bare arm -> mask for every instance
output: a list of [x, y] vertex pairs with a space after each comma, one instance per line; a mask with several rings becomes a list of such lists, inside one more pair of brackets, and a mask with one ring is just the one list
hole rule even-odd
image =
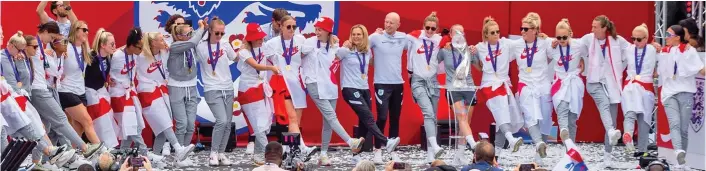
[[38, 16], [40, 19], [40, 23], [43, 24], [49, 22], [51, 19], [45, 11], [45, 8], [48, 2], [49, 1], [41, 1], [37, 7], [36, 12]]
[[[71, 23], [72, 21], [72, 23], [77, 21], [78, 20], [77, 17], [73, 11], [73, 8], [72, 10], [68, 10], [68, 18]], [[65, 6], [70, 6], [70, 2], [68, 1], [63, 1]]]

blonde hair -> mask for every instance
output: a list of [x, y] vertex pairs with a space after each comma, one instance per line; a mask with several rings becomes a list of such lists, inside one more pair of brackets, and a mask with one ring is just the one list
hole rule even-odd
[[523, 23], [527, 23], [531, 28], [535, 28], [537, 31], [538, 34], [541, 26], [541, 19], [539, 15], [537, 13], [533, 12], [529, 12], [522, 20]]
[[171, 35], [175, 36], [179, 35], [184, 34], [184, 29], [188, 27], [192, 27], [188, 25], [174, 25], [172, 29], [172, 33], [169, 34], [173, 34]]
[[635, 27], [633, 31], [636, 31], [643, 32], [646, 36], [647, 39], [649, 37], [649, 33], [647, 25], [644, 23], [642, 23], [642, 24]]
[[498, 26], [497, 22], [490, 16], [486, 17], [485, 17], [483, 21], [482, 35], [482, 39], [483, 41], [487, 41], [487, 36], [489, 33], [489, 28], [492, 26]]
[[353, 170], [356, 171], [375, 171], [375, 166], [373, 162], [367, 160], [363, 160], [359, 162], [358, 162]]
[[432, 11], [434, 12], [430, 12], [432, 13], [426, 17], [424, 21], [423, 26], [427, 23], [425, 22], [435, 22], [438, 26], [439, 24], [439, 22], [436, 11]]
[[26, 45], [27, 43], [27, 41], [25, 39], [22, 31], [17, 31], [14, 35], [10, 37], [7, 44], [10, 45], [10, 44], [15, 45], [21, 44], [22, 45]]
[[154, 55], [151, 51], [152, 43], [153, 39], [154, 41], [160, 33], [158, 32], [146, 32], [142, 38], [143, 48], [142, 53], [145, 58], [151, 60], [151, 61], [155, 61], [155, 59]]
[[[111, 54], [99, 54], [100, 52], [101, 46], [107, 44], [108, 39], [109, 37], [113, 37], [113, 34], [109, 32], [105, 31], [105, 29], [103, 28], [99, 28], [95, 35], [92, 46], [92, 52], [91, 59], [93, 56], [97, 56], [102, 55], [102, 57], [105, 57], [109, 59], [113, 55]], [[90, 62], [89, 65], [91, 64]]]
[[209, 27], [212, 28], [216, 25], [218, 24], [219, 25], [225, 25], [224, 21], [219, 18], [218, 16], [214, 16], [211, 20], [209, 24]]
[[361, 29], [363, 38], [362, 39], [362, 43], [353, 46], [358, 50], [356, 51], [363, 53], [367, 53], [369, 48], [369, 44], [368, 33], [367, 29], [364, 25], [360, 24], [357, 24], [351, 27], [350, 36], [351, 38], [353, 35], [353, 30], [356, 29]]
[[573, 36], [573, 32], [569, 23], [569, 20], [566, 18], [562, 18], [564, 19], [560, 19], [562, 20], [558, 22], [556, 26], [556, 30], [563, 29], [569, 30], [568, 31], [569, 33], [569, 37], [571, 37]]
[[[79, 20], [77, 21], [72, 23], [70, 28], [71, 28], [70, 32], [69, 33], [69, 42], [73, 43], [77, 41], [78, 37], [79, 28], [85, 24], [86, 24], [84, 20]], [[89, 43], [88, 41], [84, 41], [81, 45], [82, 53], [82, 57], [84, 61], [84, 63], [88, 64], [92, 63], [92, 59], [91, 59], [89, 51], [90, 51], [89, 47]], [[77, 55], [79, 54], [74, 54]]]

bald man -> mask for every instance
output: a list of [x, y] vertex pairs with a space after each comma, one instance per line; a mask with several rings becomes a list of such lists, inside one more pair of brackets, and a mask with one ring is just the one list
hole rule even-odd
[[[400, 25], [400, 17], [396, 12], [392, 12], [386, 15], [384, 25], [384, 32], [369, 35], [370, 45], [375, 56], [373, 61], [374, 71], [374, 81], [375, 97], [377, 104], [377, 119], [376, 124], [380, 130], [384, 130], [388, 119], [388, 111], [390, 120], [389, 138], [394, 138], [399, 137], [399, 124], [401, 108], [403, 96], [403, 83], [401, 66], [402, 62], [402, 52], [407, 48], [408, 44], [405, 33], [396, 31]], [[373, 162], [378, 163], [383, 163], [382, 158], [381, 147], [384, 142], [380, 141], [375, 141], [375, 149]], [[397, 158], [393, 152], [390, 157]]]

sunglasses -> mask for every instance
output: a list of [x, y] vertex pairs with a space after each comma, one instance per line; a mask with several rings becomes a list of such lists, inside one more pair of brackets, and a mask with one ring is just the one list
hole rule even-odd
[[18, 45], [14, 45], [13, 43], [13, 45], [15, 48], [16, 49], [20, 52], [24, 52], [25, 50], [26, 49], [21, 49], [16, 46]]
[[435, 27], [426, 26], [425, 29], [426, 30], [436, 31], [437, 28]]
[[640, 42], [644, 39], [646, 38], [643, 38], [631, 37], [632, 41], [635, 41]]
[[559, 40], [568, 40], [569, 38], [569, 36], [557, 36], [556, 39]]
[[89, 30], [88, 28], [79, 28], [76, 30], [81, 30], [86, 33], [90, 31]]
[[676, 37], [678, 35], [668, 32], [665, 33], [669, 34], [665, 37], [668, 38]]
[[224, 36], [225, 34], [225, 32], [214, 32], [214, 35], [219, 36]]
[[178, 36], [191, 37], [192, 36], [192, 32], [190, 32], [186, 34], [178, 34]]
[[500, 30], [495, 30], [497, 31], [490, 31], [489, 34], [492, 35], [497, 35], [495, 34], [499, 35], [500, 34]]
[[287, 30], [294, 30], [298, 27], [295, 25], [288, 25], [286, 26]]
[[38, 45], [27, 45], [27, 47], [32, 47], [30, 48], [36, 49], [40, 46]]
[[535, 28], [524, 27], [521, 27], [520, 30], [522, 32], [528, 32], [526, 31], [530, 30]]

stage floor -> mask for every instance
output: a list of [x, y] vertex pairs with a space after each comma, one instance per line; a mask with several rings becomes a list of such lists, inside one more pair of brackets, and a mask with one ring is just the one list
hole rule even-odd
[[[591, 143], [579, 143], [578, 145], [582, 153], [583, 158], [590, 170], [637, 170], [638, 164], [636, 159], [623, 153], [625, 146], [616, 147], [613, 153], [614, 159], [614, 164], [609, 168], [603, 168], [601, 163], [603, 158], [603, 144]], [[199, 166], [191, 167], [185, 167], [175, 168], [169, 167], [159, 170], [182, 170], [186, 171], [207, 170], [232, 170], [236, 171], [245, 170], [251, 170], [256, 167], [250, 161], [250, 157], [244, 153], [245, 148], [238, 148], [227, 155], [233, 161], [234, 165], [230, 166], [210, 167], [207, 165], [208, 161], [208, 152], [204, 151], [198, 152], [189, 157]], [[317, 166], [318, 154], [306, 164], [309, 170], [346, 170], [350, 171], [355, 165], [352, 161], [352, 156], [349, 150], [337, 147], [333, 147], [333, 151], [329, 151], [329, 157], [334, 165], [329, 167]], [[532, 162], [535, 154], [534, 145], [524, 144], [519, 151], [515, 153], [505, 150], [501, 150], [498, 162], [507, 170], [511, 170], [518, 164]], [[398, 147], [399, 155], [403, 161], [412, 164], [415, 170], [422, 170], [430, 167], [424, 162], [426, 152], [420, 150], [419, 145], [415, 146], [404, 146]], [[557, 144], [550, 144], [548, 150], [548, 155], [540, 166], [551, 170], [564, 154], [564, 147]], [[452, 161], [452, 154], [446, 146], [447, 152], [441, 159], [450, 164]], [[363, 159], [372, 161], [373, 156], [373, 152], [365, 152], [360, 154]], [[383, 170], [384, 165], [377, 165], [377, 170]], [[471, 151], [466, 151], [467, 156], [471, 154]], [[29, 163], [30, 156], [24, 163]], [[460, 169], [462, 166], [455, 166]]]

